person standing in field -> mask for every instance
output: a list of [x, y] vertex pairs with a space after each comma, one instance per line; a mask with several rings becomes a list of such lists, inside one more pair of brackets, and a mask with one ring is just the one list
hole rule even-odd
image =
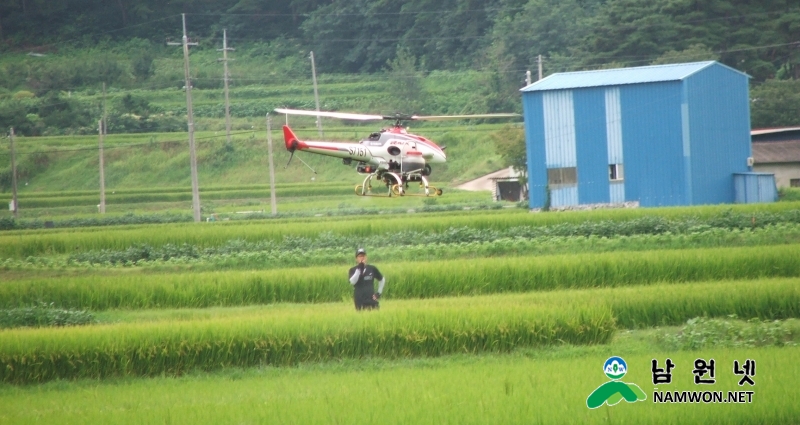
[[[379, 309], [379, 302], [385, 283], [385, 278], [375, 266], [367, 265], [367, 256], [366, 252], [362, 247], [356, 250], [356, 259], [357, 265], [349, 269], [349, 282], [354, 288], [354, 301], [356, 310], [362, 310]], [[379, 281], [378, 292], [374, 291], [374, 281]]]

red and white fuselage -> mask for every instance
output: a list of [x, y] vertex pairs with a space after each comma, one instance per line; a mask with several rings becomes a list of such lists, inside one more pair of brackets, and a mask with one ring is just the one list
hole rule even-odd
[[410, 156], [421, 156], [427, 164], [445, 163], [447, 158], [444, 150], [430, 140], [418, 135], [409, 134], [404, 128], [397, 126], [386, 129], [379, 133], [374, 133], [367, 138], [356, 143], [304, 140], [300, 141], [288, 126], [283, 126], [285, 145], [288, 150], [293, 151], [297, 150], [361, 162], [372, 165], [376, 167], [393, 162], [399, 162]]

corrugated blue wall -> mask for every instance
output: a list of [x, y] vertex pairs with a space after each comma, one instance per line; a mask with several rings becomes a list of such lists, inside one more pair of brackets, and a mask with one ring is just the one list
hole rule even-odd
[[[551, 193], [551, 206], [616, 202], [636, 200], [643, 206], [681, 205], [686, 203], [680, 107], [682, 98], [680, 81], [608, 87], [523, 93], [523, 107], [525, 115], [531, 209], [542, 207], [546, 204], [547, 168], [577, 166], [578, 187], [554, 189]], [[608, 165], [620, 160], [624, 168], [624, 182], [609, 183]]]
[[[575, 186], [554, 189], [550, 196], [551, 206], [631, 201], [638, 201], [641, 206], [667, 206], [734, 202], [733, 173], [748, 171], [745, 159], [750, 156], [748, 83], [747, 76], [719, 64], [713, 64], [680, 81], [640, 83], [601, 87], [523, 92], [523, 108], [525, 117], [531, 209], [542, 207], [547, 203], [547, 169], [576, 166], [578, 182]], [[609, 182], [609, 164], [623, 164], [624, 178], [621, 182]]]
[[581, 118], [575, 122], [577, 148], [578, 204], [606, 203], [610, 203], [608, 165], [604, 159], [608, 157], [605, 103], [606, 103], [605, 88], [592, 88], [588, 89], [576, 90], [573, 95], [576, 116]]
[[624, 162], [625, 172], [625, 200], [638, 200], [641, 206], [662, 206], [683, 205], [687, 203], [684, 171], [681, 114], [681, 82], [662, 82], [620, 86]]
[[527, 159], [529, 194], [529, 208], [540, 208], [545, 205], [547, 197], [546, 191], [547, 185], [547, 172], [545, 162], [544, 117], [542, 99], [542, 92], [526, 93], [522, 96], [525, 125], [525, 133], [527, 148]]
[[749, 171], [746, 160], [751, 155], [749, 102], [747, 76], [729, 70], [718, 63], [687, 78], [684, 82], [688, 108], [691, 151], [692, 204], [713, 204], [734, 202], [734, 190], [732, 182], [732, 173], [741, 173]]
[[[575, 118], [575, 103], [572, 90], [556, 90], [544, 92], [542, 97], [543, 107], [545, 146], [545, 165], [547, 169], [577, 167], [577, 148]], [[558, 207], [574, 205], [578, 205], [578, 184], [550, 186], [550, 198], [551, 206]]]
[[733, 175], [734, 183], [735, 203], [752, 203], [775, 202], [778, 198], [778, 193], [773, 174], [761, 173], [737, 173]]
[[[608, 87], [605, 91], [606, 134], [607, 150], [607, 164], [622, 164], [624, 170], [623, 138], [622, 133], [622, 118], [620, 98], [620, 91], [618, 87]], [[625, 202], [625, 180], [609, 181], [609, 202], [617, 204]]]

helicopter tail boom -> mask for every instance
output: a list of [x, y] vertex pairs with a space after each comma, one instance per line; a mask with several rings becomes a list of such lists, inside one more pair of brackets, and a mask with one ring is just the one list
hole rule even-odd
[[283, 127], [285, 146], [288, 151], [292, 152], [297, 149], [304, 149], [309, 148], [304, 142], [300, 141], [291, 129], [286, 124]]

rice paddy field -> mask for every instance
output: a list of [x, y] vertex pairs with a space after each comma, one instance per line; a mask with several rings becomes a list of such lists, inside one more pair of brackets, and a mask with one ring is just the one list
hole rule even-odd
[[[524, 209], [482, 207], [466, 197], [450, 203], [398, 205], [381, 213], [303, 214], [198, 223], [174, 222], [118, 224], [15, 228], [0, 233], [0, 423], [122, 424], [405, 423], [654, 423], [799, 423], [800, 331], [800, 203], [532, 213]], [[346, 273], [356, 247], [364, 247], [388, 280], [379, 311], [355, 312]], [[622, 357], [628, 366], [622, 382], [638, 386], [647, 398], [627, 401], [622, 395], [594, 410], [586, 406], [589, 394], [612, 379], [605, 376], [604, 363], [612, 356]], [[712, 384], [695, 384], [697, 359], [716, 362]], [[121, 194], [135, 202], [171, 202], [172, 191]], [[653, 359], [662, 369], [668, 357], [673, 364], [670, 383], [654, 382]], [[45, 208], [61, 208], [57, 192], [28, 197]], [[745, 361], [755, 361], [754, 385], [741, 383]], [[280, 189], [305, 197], [301, 184]], [[341, 196], [335, 202], [353, 202]]]

